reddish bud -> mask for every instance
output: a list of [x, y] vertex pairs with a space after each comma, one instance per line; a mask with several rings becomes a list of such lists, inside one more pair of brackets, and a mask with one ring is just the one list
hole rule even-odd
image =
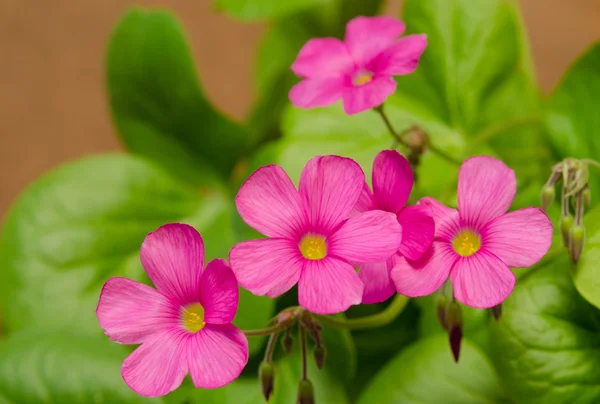
[[273, 390], [274, 382], [274, 367], [272, 363], [262, 361], [259, 367], [259, 377], [261, 382], [262, 392], [267, 402]]
[[322, 369], [324, 365], [326, 357], [326, 350], [324, 346], [315, 346], [313, 353], [315, 361], [316, 364], [319, 369]]
[[458, 363], [459, 359], [460, 351], [462, 336], [462, 327], [458, 326], [455, 326], [450, 329], [449, 334], [449, 339], [451, 348], [454, 358], [455, 362]]
[[288, 333], [287, 331], [282, 339], [281, 338], [281, 343], [283, 348], [285, 352], [289, 354], [292, 350], [294, 345], [294, 339], [292, 335], [290, 333], [288, 328]]
[[584, 245], [585, 232], [585, 228], [581, 225], [574, 224], [570, 229], [569, 234], [569, 250], [572, 259], [574, 263], [577, 263], [581, 255]]
[[502, 303], [499, 304], [491, 308], [491, 312], [493, 316], [496, 321], [499, 321], [500, 318], [502, 313]]
[[436, 295], [436, 311], [438, 320], [444, 329], [448, 330], [446, 315], [447, 308], [449, 301], [448, 296], [441, 294]]
[[298, 404], [315, 404], [314, 395], [314, 389], [312, 383], [307, 379], [300, 381], [298, 389]]
[[559, 225], [563, 242], [563, 245], [567, 248], [571, 247], [570, 246], [569, 236], [569, 232], [574, 223], [574, 218], [570, 215], [566, 215], [568, 216], [561, 216]]
[[545, 185], [542, 191], [541, 200], [541, 206], [543, 211], [547, 211], [548, 207], [554, 202], [555, 198], [555, 186]]

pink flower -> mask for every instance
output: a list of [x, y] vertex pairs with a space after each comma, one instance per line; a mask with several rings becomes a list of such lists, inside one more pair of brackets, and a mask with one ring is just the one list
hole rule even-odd
[[528, 267], [539, 261], [551, 246], [553, 228], [550, 220], [540, 208], [530, 207], [506, 213], [516, 194], [516, 180], [514, 172], [498, 159], [486, 156], [476, 156], [465, 161], [460, 170], [458, 186], [458, 211], [447, 207], [431, 198], [423, 198], [418, 204], [430, 207], [436, 224], [435, 238], [431, 248], [424, 257], [414, 262], [401, 258], [393, 269], [391, 275], [399, 292], [410, 297], [424, 296], [435, 292], [450, 275], [455, 298], [466, 305], [478, 308], [487, 308], [495, 306], [505, 300], [513, 290], [516, 279], [509, 267]]
[[360, 195], [364, 181], [364, 174], [358, 164], [351, 159], [335, 156], [319, 156], [310, 160], [302, 172], [298, 192], [282, 168], [276, 165], [263, 166], [250, 176], [242, 186], [236, 198], [237, 209], [246, 223], [270, 238], [243, 242], [234, 246], [229, 255], [232, 269], [241, 285], [256, 295], [279, 296], [298, 283], [299, 304], [310, 311], [321, 315], [345, 311], [349, 306], [361, 303], [363, 284], [350, 262], [376, 262], [385, 260], [397, 251], [401, 238], [401, 230], [394, 214], [381, 211], [370, 211], [348, 218]]
[[393, 150], [384, 150], [377, 155], [374, 161], [372, 175], [373, 193], [365, 182], [363, 192], [355, 208], [359, 213], [375, 209], [383, 210], [395, 214], [402, 230], [402, 240], [396, 255], [392, 256], [387, 261], [360, 264], [359, 276], [364, 284], [362, 302], [366, 304], [378, 303], [386, 300], [396, 292], [395, 286], [390, 276], [390, 272], [399, 257], [404, 256], [412, 260], [420, 258], [429, 248], [433, 241], [435, 225], [428, 208], [421, 206], [405, 206], [408, 200], [414, 182], [412, 170], [407, 160], [399, 153]]
[[142, 395], [151, 397], [164, 395], [176, 389], [189, 372], [195, 387], [216, 388], [226, 385], [238, 377], [248, 360], [248, 343], [244, 334], [231, 323], [237, 310], [239, 293], [236, 279], [224, 260], [215, 259], [204, 268], [204, 245], [200, 234], [191, 226], [175, 223], [165, 225], [148, 235], [142, 245], [140, 254], [142, 265], [158, 290], [126, 278], [114, 277], [105, 282], [96, 312], [101, 326], [112, 340], [124, 344], [143, 344], [126, 358], [122, 366], [123, 379], [131, 389]]
[[381, 105], [389, 95], [393, 94], [396, 88], [396, 82], [392, 76], [410, 74], [416, 69], [419, 59], [427, 44], [426, 34], [411, 35], [398, 39], [405, 29], [405, 25], [399, 20], [388, 17], [356, 17], [347, 24], [344, 42], [334, 38], [320, 38], [309, 40], [300, 51], [291, 68], [296, 75], [305, 79], [291, 89], [289, 96], [294, 106], [305, 108], [321, 107], [333, 104], [342, 98], [346, 114], [354, 114]]

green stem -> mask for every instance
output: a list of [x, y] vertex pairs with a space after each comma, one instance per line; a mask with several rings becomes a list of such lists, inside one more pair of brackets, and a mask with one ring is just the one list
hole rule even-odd
[[302, 371], [302, 379], [300, 380], [307, 380], [307, 358], [306, 335], [305, 330], [302, 324], [299, 324], [299, 335], [301, 346]]
[[249, 337], [254, 336], [268, 336], [283, 330], [288, 327], [289, 327], [289, 324], [280, 323], [272, 327], [264, 329], [243, 331], [245, 335]]
[[427, 146], [428, 149], [444, 159], [449, 162], [456, 165], [460, 166], [462, 163], [461, 161], [454, 158], [432, 144], [430, 142]]
[[585, 162], [598, 170], [600, 170], [600, 163], [592, 159], [586, 158], [581, 160]]
[[406, 306], [409, 300], [410, 299], [397, 293], [394, 298], [387, 308], [376, 314], [360, 318], [350, 319], [344, 319], [321, 315], [313, 314], [313, 317], [325, 324], [335, 328], [355, 330], [358, 329], [364, 329], [375, 328], [387, 325], [397, 318]]
[[508, 131], [530, 126], [535, 126], [541, 123], [541, 116], [533, 116], [531, 117], [519, 118], [500, 122], [489, 126], [482, 131], [476, 136], [471, 145], [471, 150], [478, 145], [496, 137]]

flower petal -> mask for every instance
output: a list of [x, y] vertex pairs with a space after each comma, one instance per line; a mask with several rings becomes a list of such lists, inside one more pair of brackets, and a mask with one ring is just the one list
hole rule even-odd
[[304, 260], [300, 252], [299, 247], [289, 240], [273, 238], [248, 241], [236, 244], [229, 253], [229, 260], [231, 268], [241, 286], [257, 295], [266, 295], [273, 298], [281, 295], [293, 287], [299, 280]]
[[346, 86], [343, 95], [343, 107], [346, 114], [351, 115], [368, 110], [383, 104], [387, 97], [394, 93], [397, 85], [396, 81], [392, 77], [386, 76], [375, 76], [370, 82], [359, 86]]
[[333, 104], [342, 99], [345, 87], [343, 78], [313, 78], [306, 79], [298, 83], [290, 90], [289, 95], [290, 100], [295, 107], [308, 109], [318, 107], [325, 107]]
[[514, 287], [516, 280], [515, 276], [502, 260], [484, 249], [468, 257], [461, 257], [456, 263], [450, 274], [455, 298], [462, 303], [469, 306], [477, 308], [489, 308], [497, 305], [504, 301], [510, 294]]
[[435, 230], [435, 223], [427, 208], [423, 206], [408, 206], [401, 210], [398, 219], [402, 229], [402, 240], [398, 251], [409, 260], [416, 260], [422, 256], [429, 248], [433, 241]]
[[505, 213], [513, 201], [516, 191], [516, 179], [514, 171], [508, 167], [501, 161], [495, 158], [487, 156], [476, 156], [468, 159], [461, 166], [458, 183], [458, 204], [460, 216], [465, 225], [479, 229], [493, 219]]
[[237, 281], [231, 269], [223, 259], [213, 259], [207, 266], [201, 278], [200, 291], [200, 303], [204, 309], [204, 321], [209, 324], [224, 324], [232, 322], [237, 310], [239, 298], [239, 293]]
[[374, 210], [356, 215], [346, 221], [328, 240], [328, 254], [348, 261], [365, 263], [384, 261], [396, 253], [402, 239], [401, 228], [395, 214], [378, 210]]
[[457, 259], [457, 255], [452, 250], [448, 243], [441, 241], [434, 241], [430, 249], [417, 261], [409, 261], [402, 257], [398, 258], [394, 267], [391, 271], [391, 277], [399, 294], [411, 297], [417, 297], [426, 296], [436, 291], [444, 283]]
[[111, 340], [124, 344], [138, 344], [142, 343], [155, 333], [165, 328], [178, 325], [178, 309], [166, 297], [151, 287], [129, 279], [118, 277], [112, 277], [104, 285], [101, 292], [96, 312], [100, 325]]
[[530, 207], [511, 212], [496, 218], [487, 224], [482, 230], [483, 247], [502, 260], [507, 266], [520, 267], [527, 267], [535, 264], [544, 256], [551, 246], [553, 229], [552, 223], [546, 214], [540, 209], [536, 207]]
[[141, 395], [149, 397], [162, 396], [178, 388], [188, 372], [187, 355], [186, 351], [187, 347], [188, 335], [185, 331], [177, 328], [172, 328], [155, 334], [125, 359], [122, 366], [122, 375], [125, 382], [131, 389]]
[[351, 73], [354, 68], [354, 62], [351, 57], [345, 44], [337, 38], [316, 38], [310, 40], [303, 46], [291, 67], [292, 71], [298, 76], [308, 78], [320, 78], [336, 76], [340, 76], [345, 73]]
[[458, 211], [455, 209], [449, 208], [433, 198], [429, 197], [423, 197], [417, 204], [416, 206], [425, 207], [433, 217], [435, 224], [435, 237], [442, 240], [451, 241], [454, 236], [460, 229], [460, 219]]
[[364, 173], [358, 164], [352, 159], [332, 155], [328, 156], [318, 156], [310, 160], [302, 171], [299, 186], [299, 192], [304, 201], [307, 208], [312, 230], [326, 235], [338, 226], [341, 222], [347, 218], [358, 200], [365, 180]]
[[373, 304], [383, 302], [392, 296], [395, 292], [395, 288], [390, 276], [390, 270], [394, 265], [394, 258], [392, 257], [386, 261], [375, 263], [366, 263], [361, 266], [358, 274], [364, 285], [362, 300], [362, 304]]
[[177, 223], [167, 224], [148, 234], [141, 247], [140, 254], [141, 263], [159, 292], [176, 299], [183, 305], [190, 303], [197, 302], [198, 298], [200, 280], [204, 264], [204, 247], [202, 238], [198, 231], [189, 225]]
[[394, 213], [398, 213], [408, 201], [414, 181], [413, 172], [407, 159], [395, 150], [384, 150], [377, 154], [374, 160], [372, 178], [375, 207], [379, 209]]
[[373, 204], [373, 195], [369, 187], [365, 181], [362, 191], [356, 204], [352, 212], [351, 216], [356, 214], [361, 213], [374, 209]]
[[188, 365], [193, 383], [198, 388], [218, 388], [230, 383], [240, 375], [248, 360], [248, 342], [243, 332], [231, 324], [213, 325], [208, 323], [202, 330], [190, 336], [187, 348]]
[[373, 61], [372, 68], [375, 74], [384, 75], [404, 75], [412, 73], [416, 70], [420, 58], [427, 45], [427, 37], [424, 33], [400, 38], [397, 42], [393, 44], [381, 52]]
[[246, 223], [261, 233], [270, 237], [283, 237], [292, 238], [297, 236], [302, 230], [306, 221], [306, 217], [302, 207], [300, 197], [289, 177], [279, 165], [269, 165], [260, 168], [251, 175], [240, 188], [235, 200], [238, 211]]
[[382, 51], [392, 45], [405, 30], [405, 25], [399, 20], [389, 17], [378, 16], [380, 17], [357, 17], [350, 21], [346, 26], [345, 43], [355, 62], [360, 65], [364, 66], [375, 58]]
[[363, 284], [353, 267], [348, 263], [332, 257], [326, 257], [320, 260], [307, 260], [299, 282], [298, 297], [300, 305], [311, 312], [318, 314], [333, 314], [345, 311], [352, 305], [360, 304], [363, 290]]

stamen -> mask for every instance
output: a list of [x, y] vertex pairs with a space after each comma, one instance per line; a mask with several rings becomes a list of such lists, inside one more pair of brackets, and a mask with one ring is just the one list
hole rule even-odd
[[372, 81], [373, 75], [373, 73], [368, 71], [358, 71], [354, 76], [352, 81], [355, 86], [361, 86], [368, 83]]
[[299, 244], [299, 248], [304, 258], [312, 260], [319, 260], [324, 258], [327, 254], [327, 247], [324, 236], [309, 234], [303, 238]]
[[204, 308], [198, 303], [194, 303], [183, 308], [181, 315], [183, 326], [187, 331], [194, 333], [199, 331], [205, 326], [204, 315]]
[[470, 256], [476, 253], [480, 249], [481, 245], [481, 239], [479, 235], [473, 231], [469, 230], [464, 230], [455, 236], [452, 243], [454, 248], [455, 252], [464, 257]]

